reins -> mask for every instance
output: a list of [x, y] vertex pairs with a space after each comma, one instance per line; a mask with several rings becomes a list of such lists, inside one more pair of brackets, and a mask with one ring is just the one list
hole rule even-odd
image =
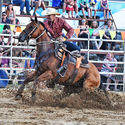
[[37, 40], [42, 36], [45, 34], [46, 30], [46, 29], [41, 33], [43, 34], [41, 34], [36, 38], [34, 39]]

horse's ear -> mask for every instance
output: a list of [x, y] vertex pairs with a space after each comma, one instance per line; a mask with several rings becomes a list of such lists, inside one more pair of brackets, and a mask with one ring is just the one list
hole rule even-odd
[[35, 15], [35, 22], [37, 23], [38, 22], [36, 14]]

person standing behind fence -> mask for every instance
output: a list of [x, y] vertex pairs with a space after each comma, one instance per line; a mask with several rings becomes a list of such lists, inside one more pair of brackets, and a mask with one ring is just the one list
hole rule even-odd
[[101, 0], [101, 10], [104, 11], [104, 19], [106, 19], [106, 15], [107, 15], [107, 19], [109, 19], [109, 11], [108, 0]]
[[[99, 35], [99, 29], [97, 21], [94, 20], [92, 23], [90, 28], [94, 29], [93, 30], [92, 36], [90, 36], [94, 39], [99, 39], [100, 38]], [[92, 49], [96, 49], [99, 50], [100, 49], [102, 45], [102, 41], [99, 41], [99, 44], [98, 41], [94, 40], [96, 41], [92, 41], [92, 45], [91, 43], [92, 47]]]
[[10, 4], [8, 4], [6, 12], [7, 16], [7, 17], [11, 22], [12, 24], [16, 24], [16, 17], [15, 12], [13, 8], [13, 6], [10, 2]]
[[47, 9], [46, 8], [44, 1], [45, 0], [31, 0], [33, 6], [33, 2], [35, 2], [35, 9], [33, 15], [35, 15], [36, 11], [39, 7], [42, 7], [43, 10]]
[[[6, 58], [0, 58], [0, 67], [9, 67], [10, 59]], [[0, 56], [9, 56], [7, 52], [5, 52], [3, 48], [0, 48]]]
[[[74, 18], [73, 14], [74, 8], [74, 0], [71, 0], [66, 6], [66, 10], [68, 13], [68, 18]], [[71, 11], [71, 15], [70, 17], [70, 13]]]
[[[115, 72], [116, 70], [117, 64], [113, 63], [108, 63], [111, 62], [117, 62], [117, 61], [114, 56], [113, 53], [108, 53], [106, 56], [105, 60], [104, 58], [104, 64], [102, 66], [101, 72]], [[107, 82], [106, 90], [110, 90], [109, 87], [112, 80], [114, 81], [116, 80], [112, 77], [115, 75], [111, 74], [102, 74], [108, 79], [105, 81], [103, 78], [102, 76], [102, 81], [104, 82]], [[104, 80], [104, 81], [103, 81], [103, 80]]]
[[[107, 25], [104, 26], [105, 33], [103, 38], [105, 39], [109, 39], [110, 41], [111, 37], [110, 31], [115, 31], [116, 30], [115, 27], [114, 27], [111, 19], [110, 18], [107, 22]], [[106, 42], [106, 49], [112, 50], [114, 48], [115, 44], [115, 42]]]
[[[64, 0], [63, 6], [63, 10], [62, 17], [65, 17], [65, 12], [67, 5], [71, 2], [73, 1], [71, 0]], [[78, 14], [78, 9], [77, 0], [74, 0], [74, 6], [73, 6], [76, 14], [76, 18], [80, 18], [80, 16]]]
[[[2, 33], [5, 34], [11, 34], [10, 25], [7, 24], [11, 24], [11, 22], [7, 17], [7, 16], [6, 12], [2, 12], [2, 23], [6, 24], [4, 25]], [[5, 36], [1, 35], [0, 38], [0, 42], [1, 40], [2, 45], [7, 44], [8, 46], [11, 42], [11, 36], [6, 36], [8, 38], [8, 42], [6, 43], [5, 44], [4, 38]]]
[[88, 18], [90, 18], [90, 9], [88, 4], [89, 2], [89, 0], [79, 0], [80, 6], [80, 8], [78, 9], [82, 10], [82, 15], [83, 13], [84, 18], [86, 18], [85, 11], [89, 12], [88, 13]]
[[96, 13], [97, 9], [96, 8], [97, 4], [97, 0], [89, 0], [90, 13], [90, 18], [92, 18], [92, 12], [94, 9], [94, 19], [96, 19]]
[[[4, 68], [8, 68], [9, 66], [9, 59], [5, 58], [0, 58], [0, 68], [3, 67], [3, 69], [0, 69], [0, 88], [3, 88], [7, 86], [8, 84], [8, 80], [1, 80], [4, 79], [8, 79], [9, 78], [8, 75], [8, 71], [6, 70], [4, 70]], [[0, 57], [6, 56], [6, 52], [4, 55], [4, 49], [2, 48], [0, 48]]]
[[[30, 15], [31, 15], [30, 12], [30, 0], [13, 0], [13, 4], [20, 5], [20, 15], [27, 15], [25, 14]], [[26, 4], [26, 14], [24, 11], [24, 7]]]
[[25, 61], [24, 68], [27, 69], [33, 69], [35, 64], [35, 60], [30, 59], [31, 58], [36, 58], [36, 50], [33, 49], [31, 52], [31, 55], [28, 56], [29, 59], [28, 60]]
[[[84, 18], [82, 21], [82, 25], [81, 25], [77, 28], [80, 28], [80, 32], [78, 36], [78, 38], [88, 38], [89, 28], [88, 24], [87, 26], [87, 22]], [[78, 43], [81, 49], [87, 49], [88, 47], [88, 40], [84, 40]]]

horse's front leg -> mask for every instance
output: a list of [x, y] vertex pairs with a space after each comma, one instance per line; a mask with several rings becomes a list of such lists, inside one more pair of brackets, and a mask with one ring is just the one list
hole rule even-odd
[[23, 83], [19, 88], [15, 97], [16, 101], [17, 100], [21, 99], [23, 91], [25, 87], [25, 85], [34, 80], [36, 76], [36, 71], [33, 72], [29, 75], [28, 76], [24, 81]]
[[45, 72], [38, 77], [34, 83], [32, 91], [32, 95], [31, 100], [32, 98], [32, 103], [34, 103], [36, 99], [36, 89], [38, 84], [43, 81], [51, 79], [54, 77], [52, 71], [49, 70]]

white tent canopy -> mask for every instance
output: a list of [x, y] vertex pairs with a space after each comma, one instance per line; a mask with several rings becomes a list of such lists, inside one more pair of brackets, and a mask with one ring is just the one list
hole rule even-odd
[[114, 19], [117, 27], [119, 29], [125, 29], [125, 8], [123, 9], [122, 10], [117, 12], [118, 13], [113, 14]]

